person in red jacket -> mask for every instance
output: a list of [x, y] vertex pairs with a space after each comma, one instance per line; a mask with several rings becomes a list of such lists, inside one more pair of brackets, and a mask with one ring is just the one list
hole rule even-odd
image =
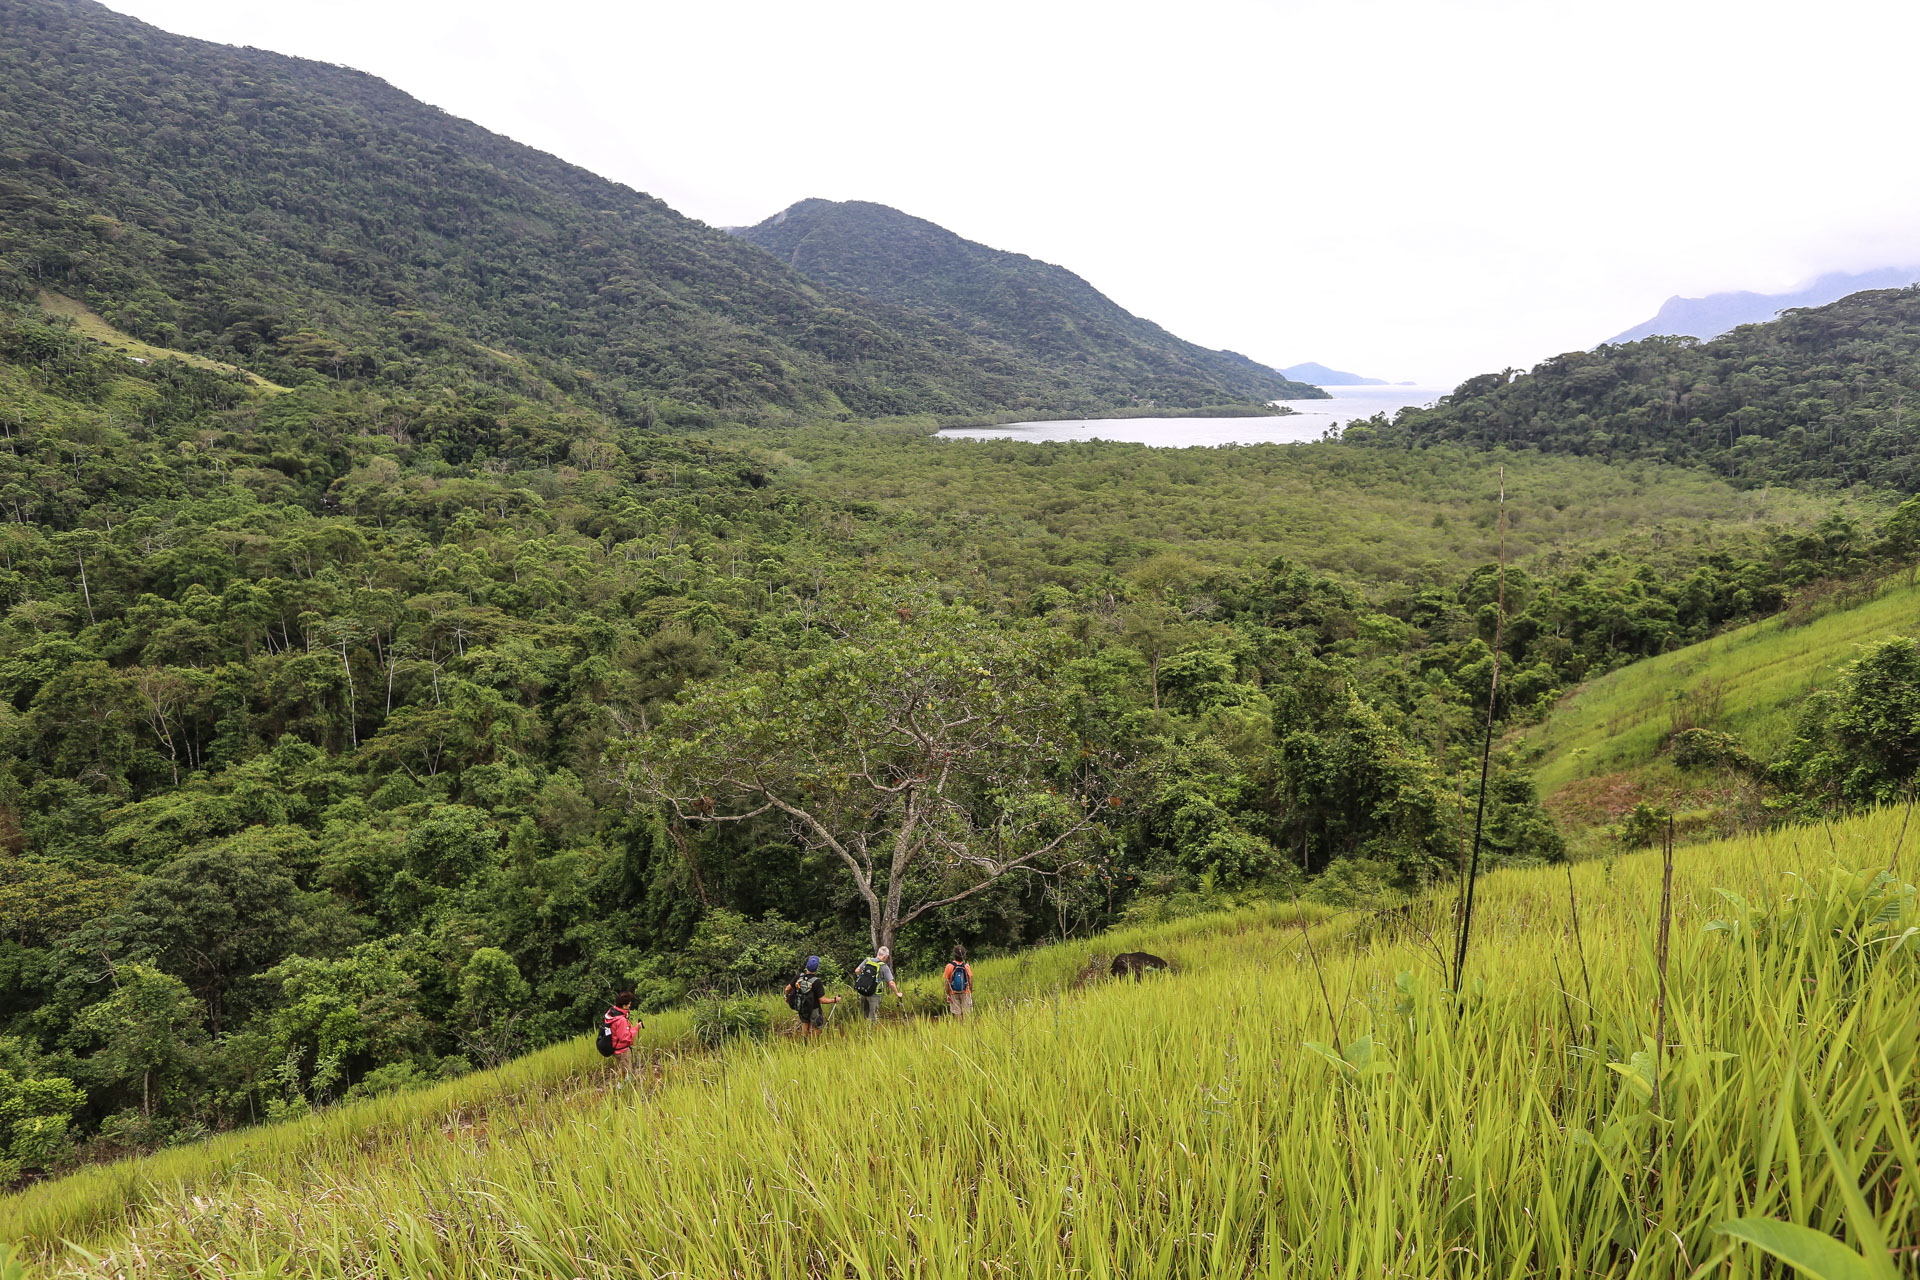
[[631, 1011], [635, 996], [631, 991], [623, 991], [616, 997], [613, 1007], [605, 1011], [604, 1020], [609, 1029], [615, 1060], [624, 1064], [630, 1061], [636, 1030], [644, 1028], [644, 1023], [632, 1015]]

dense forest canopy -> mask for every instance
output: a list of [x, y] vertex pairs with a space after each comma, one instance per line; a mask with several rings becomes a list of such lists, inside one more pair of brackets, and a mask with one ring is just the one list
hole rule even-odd
[[1147, 404], [1192, 405], [1218, 400], [1255, 401], [1324, 397], [1326, 393], [1231, 352], [1209, 350], [1180, 339], [1112, 302], [1086, 281], [1064, 268], [967, 240], [935, 224], [873, 202], [808, 199], [736, 234], [767, 249], [819, 284], [910, 308], [978, 338], [994, 341], [1050, 367], [1076, 368], [1106, 395]]
[[231, 361], [279, 383], [354, 380], [415, 389], [463, 380], [592, 407], [633, 423], [702, 424], [718, 413], [1089, 412], [1153, 399], [1170, 406], [1251, 401], [1258, 381], [1197, 374], [1176, 385], [1050, 362], [912, 310], [818, 286], [756, 246], [679, 215], [660, 202], [431, 108], [358, 71], [173, 36], [84, 0], [3, 0], [0, 20], [0, 284], [17, 299], [43, 288], [79, 296], [135, 338]]
[[1710, 342], [1664, 336], [1558, 356], [1517, 377], [1512, 370], [1471, 378], [1429, 410], [1405, 410], [1391, 423], [1357, 424], [1346, 433], [1351, 442], [1410, 448], [1442, 442], [1508, 446], [1613, 459], [1645, 459], [1704, 466], [1741, 484], [1867, 485], [1909, 494], [1920, 486], [1920, 287], [1855, 294], [1826, 306], [1788, 312], [1774, 322], [1743, 326]]

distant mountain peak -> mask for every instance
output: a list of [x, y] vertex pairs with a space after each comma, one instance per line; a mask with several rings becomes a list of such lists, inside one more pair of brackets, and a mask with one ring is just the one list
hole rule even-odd
[[1835, 272], [1825, 274], [1793, 291], [1771, 294], [1748, 291], [1721, 292], [1695, 298], [1676, 295], [1668, 298], [1656, 316], [1607, 340], [1606, 346], [1636, 341], [1655, 335], [1690, 336], [1706, 341], [1744, 324], [1772, 321], [1785, 309], [1826, 305], [1856, 292], [1901, 287], [1920, 281], [1920, 266], [1882, 268], [1858, 273]]
[[1288, 378], [1320, 387], [1335, 386], [1374, 386], [1389, 385], [1386, 380], [1339, 371], [1318, 363], [1310, 361], [1280, 369], [1281, 373]]

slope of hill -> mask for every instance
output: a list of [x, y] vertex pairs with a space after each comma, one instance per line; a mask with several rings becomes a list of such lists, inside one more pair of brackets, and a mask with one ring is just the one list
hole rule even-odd
[[[1671, 966], [1652, 962], [1663, 890], [1656, 856], [1486, 876], [1467, 967], [1476, 994], [1456, 1001], [1434, 938], [1450, 934], [1451, 889], [1381, 914], [1262, 908], [1046, 948], [980, 968], [981, 1008], [967, 1023], [917, 1018], [707, 1056], [658, 1039], [634, 1076], [606, 1071], [579, 1039], [501, 1072], [45, 1184], [0, 1201], [0, 1230], [51, 1276], [285, 1275], [291, 1259], [307, 1277], [726, 1275], [748, 1277], [939, 1274], [1456, 1276], [1462, 1256], [1506, 1276], [1657, 1274], [1759, 1265], [1799, 1228], [1863, 1277], [1896, 1274], [1888, 1249], [1920, 1236], [1916, 1117], [1899, 1095], [1920, 1063], [1919, 953], [1898, 943], [1920, 920], [1903, 876], [1876, 876], [1898, 845], [1899, 813], [1885, 811], [1836, 824], [1832, 863], [1783, 832], [1695, 849], [1672, 870]], [[1142, 947], [1167, 955], [1176, 973], [1140, 984], [1097, 981], [1108, 952]], [[1838, 1025], [1850, 1051], [1823, 1055]], [[1333, 1003], [1322, 964], [1344, 975]]]
[[25, 300], [43, 287], [80, 299], [134, 339], [241, 366], [276, 382], [373, 380], [410, 387], [472, 381], [590, 405], [642, 424], [794, 410], [862, 414], [1116, 407], [1129, 397], [909, 310], [820, 288], [751, 245], [677, 214], [660, 202], [422, 104], [375, 78], [344, 68], [176, 37], [83, 0], [0, 0], [0, 292]]
[[1236, 353], [1204, 349], [1124, 310], [1069, 270], [969, 241], [935, 224], [879, 204], [808, 199], [735, 234], [765, 248], [811, 280], [867, 298], [899, 304], [1022, 358], [1073, 371], [1077, 382], [1099, 397], [1170, 407], [1322, 396], [1318, 389], [1291, 380]]
[[1743, 291], [1715, 293], [1699, 298], [1670, 296], [1654, 317], [1607, 340], [1606, 345], [1618, 345], [1657, 335], [1688, 336], [1707, 341], [1739, 326], [1773, 320], [1783, 310], [1825, 305], [1857, 292], [1904, 287], [1920, 279], [1920, 267], [1894, 267], [1856, 273], [1829, 273], [1796, 290], [1771, 294]]
[[1349, 443], [1409, 447], [1444, 441], [1531, 448], [1611, 459], [1640, 458], [1707, 466], [1741, 484], [1873, 485], [1911, 494], [1920, 485], [1920, 287], [1857, 294], [1823, 307], [1789, 313], [1773, 323], [1744, 326], [1710, 342], [1661, 337], [1555, 357], [1516, 377], [1510, 371], [1471, 378], [1431, 408], [1404, 410], [1393, 423], [1355, 424], [1342, 437]]
[[1750, 770], [1726, 767], [1717, 760], [1677, 765], [1668, 750], [1675, 733], [1698, 728], [1730, 736], [1752, 761], [1773, 760], [1792, 734], [1800, 708], [1810, 693], [1831, 684], [1835, 675], [1870, 643], [1920, 632], [1920, 591], [1909, 575], [1854, 589], [1617, 669], [1580, 686], [1526, 739], [1543, 799], [1567, 828], [1577, 831], [1618, 821], [1642, 801], [1674, 812], [1685, 830], [1701, 834], [1769, 820]]
[[1338, 386], [1380, 386], [1389, 385], [1386, 381], [1331, 369], [1316, 362], [1306, 362], [1279, 370], [1287, 378], [1319, 387]]

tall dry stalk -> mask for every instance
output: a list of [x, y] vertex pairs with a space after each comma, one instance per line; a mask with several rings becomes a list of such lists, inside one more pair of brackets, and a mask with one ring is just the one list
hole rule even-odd
[[1889, 875], [1897, 876], [1899, 860], [1913, 809], [1914, 795], [1910, 787], [1901, 828], [1896, 840], [1887, 870]]
[[1505, 570], [1506, 566], [1504, 490], [1504, 466], [1500, 470], [1499, 507], [1499, 562], [1495, 636], [1492, 651], [1492, 668], [1488, 708], [1483, 744], [1482, 767], [1470, 864], [1468, 869], [1457, 945], [1453, 986], [1456, 993], [1462, 990], [1465, 964], [1471, 927], [1478, 867], [1482, 841], [1490, 765], [1491, 742], [1495, 725], [1498, 699], [1501, 647], [1503, 643]]
[[1580, 959], [1586, 1003], [1591, 1020], [1593, 1005], [1593, 994], [1580, 923], [1577, 899], [1570, 862], [1565, 867], [1568, 890], [1570, 917], [1576, 943], [1576, 949]]
[[1297, 921], [1318, 981], [1319, 987], [1330, 1023], [1330, 1043], [1337, 1051], [1339, 1047], [1338, 1023], [1318, 958], [1297, 896], [1294, 900]]
[[[1664, 1119], [1663, 1091], [1663, 1071], [1668, 985], [1668, 966], [1672, 881], [1674, 861], [1674, 823], [1670, 816], [1664, 844], [1661, 896], [1656, 945], [1656, 959], [1658, 974], [1658, 989], [1653, 1071], [1653, 1102], [1656, 1119]], [[1650, 1143], [1649, 1160], [1651, 1165], [1660, 1137], [1660, 1130], [1656, 1124]]]

